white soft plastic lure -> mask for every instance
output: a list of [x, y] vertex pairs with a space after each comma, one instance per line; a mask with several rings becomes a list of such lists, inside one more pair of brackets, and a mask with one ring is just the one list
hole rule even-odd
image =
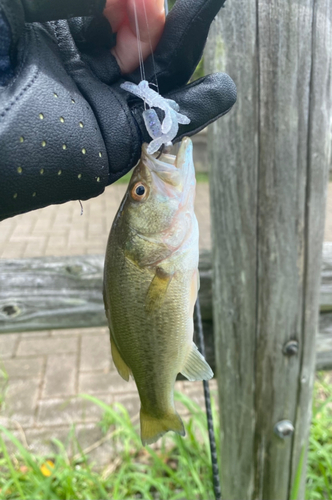
[[[164, 98], [157, 92], [149, 87], [149, 84], [145, 79], [137, 85], [131, 82], [125, 82], [121, 84], [121, 88], [141, 98], [150, 108], [143, 112], [143, 119], [150, 137], [153, 139], [148, 146], [147, 150], [148, 154], [153, 154], [163, 145], [171, 145], [178, 132], [179, 124], [190, 124], [190, 119], [183, 114], [179, 113], [179, 105], [173, 100]], [[162, 124], [155, 110], [151, 108], [160, 108], [165, 114]]]

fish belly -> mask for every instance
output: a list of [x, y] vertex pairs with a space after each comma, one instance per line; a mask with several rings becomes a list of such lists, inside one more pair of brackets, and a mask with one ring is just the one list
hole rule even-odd
[[[166, 432], [172, 430], [184, 436], [183, 423], [175, 410], [173, 398], [174, 385], [177, 374], [181, 372], [189, 380], [209, 380], [213, 375], [211, 369], [193, 343], [193, 311], [198, 289], [198, 271], [197, 267], [198, 257], [195, 253], [195, 247], [189, 240], [184, 252], [171, 255], [173, 260], [167, 259], [158, 265], [158, 269], [151, 267], [141, 267], [128, 258], [120, 245], [117, 245], [116, 230], [109, 240], [109, 246], [106, 253], [104, 281], [104, 292], [105, 306], [110, 328], [113, 360], [121, 376], [127, 380], [131, 371], [136, 383], [141, 401], [141, 436], [143, 444], [153, 443]], [[171, 269], [172, 278], [168, 278]], [[159, 271], [162, 264], [164, 271]], [[159, 294], [160, 286], [163, 293]], [[167, 288], [165, 289], [165, 275]]]
[[146, 299], [150, 285], [154, 275], [152, 270], [140, 268], [127, 259], [118, 256], [111, 264], [109, 270], [109, 313], [111, 318], [113, 339], [123, 360], [133, 373], [140, 395], [142, 404], [148, 411], [162, 412], [173, 406], [173, 388], [176, 376], [181, 370], [185, 358], [192, 341], [193, 327], [193, 321], [190, 315], [188, 293], [184, 277], [180, 275], [174, 277], [169, 285], [165, 299], [162, 305], [151, 312], [146, 311]]

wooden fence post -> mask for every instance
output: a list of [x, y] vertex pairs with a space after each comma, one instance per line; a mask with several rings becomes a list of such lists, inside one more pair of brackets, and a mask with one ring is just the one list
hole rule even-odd
[[304, 500], [306, 454], [310, 421], [315, 357], [315, 335], [318, 317], [318, 299], [327, 176], [330, 153], [330, 132], [332, 112], [331, 66], [332, 46], [331, 34], [332, 0], [239, 0], [227, 2], [213, 25], [205, 55], [207, 71], [226, 71], [238, 86], [238, 103], [229, 115], [210, 126], [209, 139], [214, 285], [214, 318], [221, 425], [221, 475], [223, 500], [290, 500], [296, 473], [303, 463], [301, 483], [296, 496], [298, 500]]

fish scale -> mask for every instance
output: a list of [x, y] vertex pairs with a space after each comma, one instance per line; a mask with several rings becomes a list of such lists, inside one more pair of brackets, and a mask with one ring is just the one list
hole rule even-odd
[[114, 221], [110, 234], [106, 251], [104, 277], [104, 302], [110, 328], [113, 360], [121, 376], [127, 381], [131, 373], [136, 383], [141, 403], [140, 419], [141, 423], [141, 436], [143, 444], [153, 443], [166, 432], [172, 430], [184, 436], [183, 424], [175, 409], [173, 393], [176, 376], [180, 372], [190, 380], [210, 379], [213, 375], [211, 369], [193, 343], [193, 311], [198, 289], [198, 225], [194, 212], [195, 174], [192, 156], [192, 144], [189, 138], [183, 138], [177, 157], [163, 154], [159, 159], [147, 153], [147, 145], [143, 145], [141, 160], [135, 168], [126, 193]]

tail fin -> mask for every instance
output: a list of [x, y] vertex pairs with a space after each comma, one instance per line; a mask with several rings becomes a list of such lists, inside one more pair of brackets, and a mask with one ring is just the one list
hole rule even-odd
[[182, 436], [186, 435], [185, 434], [183, 423], [179, 415], [174, 411], [174, 413], [165, 415], [161, 418], [157, 418], [152, 416], [147, 413], [141, 408], [140, 412], [141, 434], [141, 439], [143, 445], [151, 444], [155, 442], [168, 431], [173, 431], [177, 433]]

